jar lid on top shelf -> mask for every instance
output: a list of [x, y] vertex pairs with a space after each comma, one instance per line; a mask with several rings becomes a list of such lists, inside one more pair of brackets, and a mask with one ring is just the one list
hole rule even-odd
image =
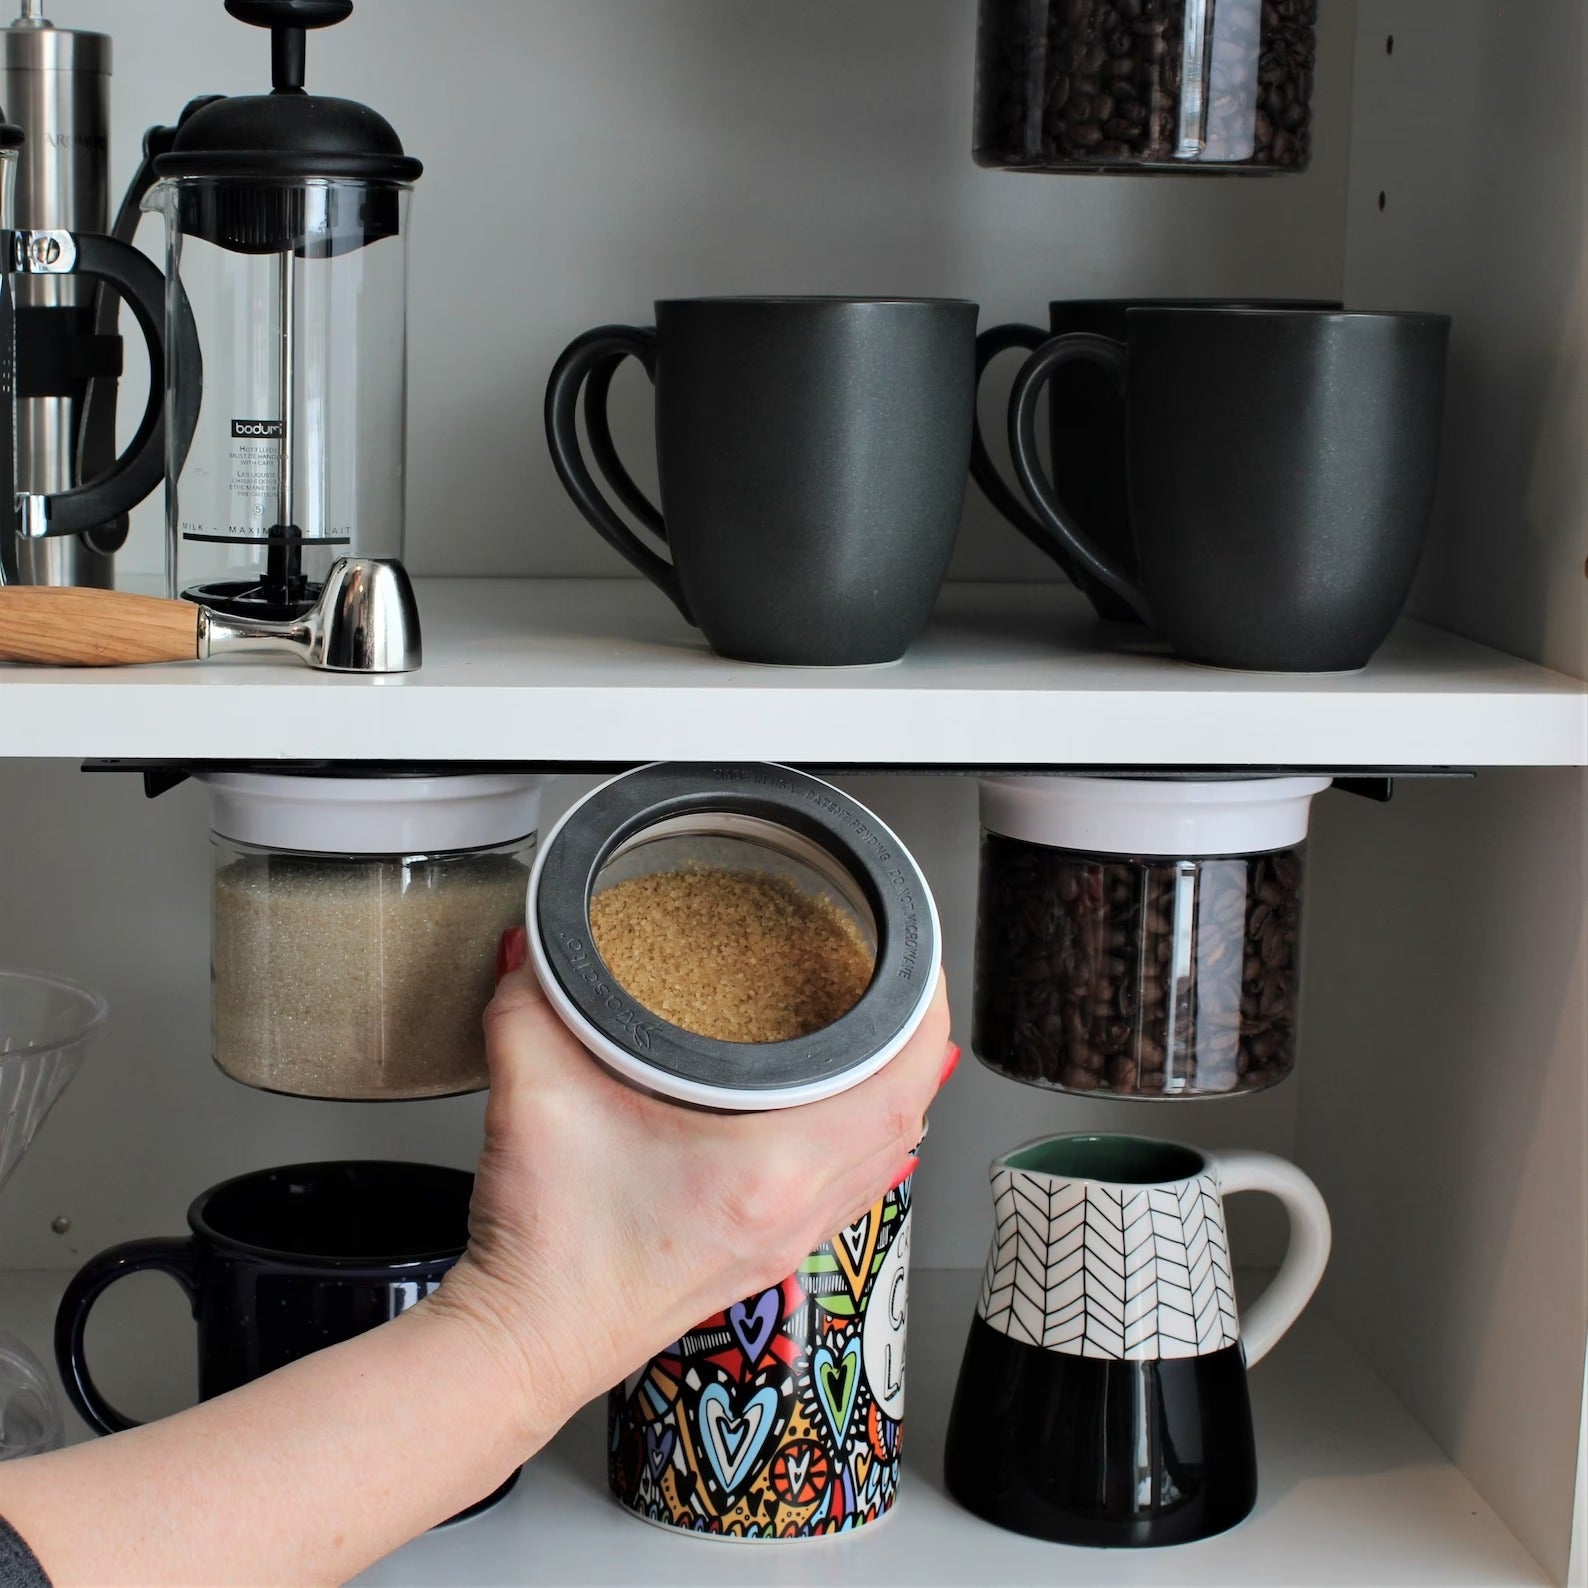
[[991, 833], [1046, 846], [1093, 853], [1174, 857], [1258, 853], [1296, 846], [1306, 839], [1311, 799], [1332, 785], [1328, 777], [1217, 778], [1191, 781], [1120, 778], [1012, 776], [983, 779], [980, 785], [980, 823]]
[[206, 772], [196, 775], [210, 793], [212, 830], [222, 837], [262, 847], [318, 853], [383, 855], [422, 854], [484, 848], [512, 842], [537, 831], [543, 778], [519, 774], [324, 776], [315, 774], [225, 773]]

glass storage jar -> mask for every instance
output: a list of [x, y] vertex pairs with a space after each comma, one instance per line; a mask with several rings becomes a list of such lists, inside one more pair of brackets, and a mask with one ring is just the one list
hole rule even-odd
[[519, 775], [323, 776], [304, 774], [203, 773], [213, 804], [212, 1053], [227, 1075], [252, 1087], [304, 1097], [365, 1100], [425, 1098], [479, 1090], [488, 1084], [480, 1017], [493, 992], [495, 960], [501, 933], [521, 922], [539, 815], [540, 779]]
[[974, 155], [982, 166], [1029, 170], [1115, 172], [1250, 170], [1256, 172], [1301, 171], [1310, 160], [1318, 0], [979, 0]]
[[[535, 862], [526, 911], [532, 961], [550, 1002], [585, 1047], [618, 1075], [641, 1089], [685, 1103], [737, 1112], [787, 1107], [840, 1093], [864, 1080], [895, 1056], [924, 1018], [935, 989], [941, 938], [936, 907], [924, 875], [898, 838], [869, 810], [839, 789], [791, 768], [759, 763], [715, 764], [658, 763], [624, 774], [590, 793], [553, 826]], [[642, 879], [722, 871], [763, 881], [788, 898], [819, 903], [818, 915], [847, 922], [846, 931], [865, 948], [870, 978], [845, 1010], [818, 1027], [778, 1040], [729, 1040], [691, 1030], [660, 1015], [620, 982], [599, 951], [591, 906], [608, 890]], [[728, 935], [758, 930], [754, 918], [741, 915], [722, 929]], [[635, 907], [649, 909], [642, 889]]]
[[973, 1046], [984, 1064], [1011, 1078], [1072, 1092], [1171, 1098], [1256, 1091], [1286, 1078], [1295, 1063], [1303, 854], [1311, 798], [1330, 785], [1325, 777], [1170, 782], [1124, 779], [1009, 777], [981, 783], [982, 848], [976, 950]]

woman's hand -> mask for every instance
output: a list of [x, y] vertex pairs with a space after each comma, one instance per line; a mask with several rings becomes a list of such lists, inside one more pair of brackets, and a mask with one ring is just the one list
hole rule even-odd
[[870, 1205], [906, 1170], [928, 1103], [955, 1063], [942, 988], [918, 1036], [879, 1074], [840, 1098], [775, 1114], [728, 1116], [695, 1112], [636, 1093], [605, 1073], [568, 1034], [524, 969], [523, 932], [504, 938], [506, 971], [486, 1020], [492, 1080], [467, 1253], [434, 1296], [389, 1322], [168, 1419], [77, 1447], [0, 1466], [0, 1507], [61, 1588], [82, 1584], [340, 1583], [408, 1538], [486, 1496], [580, 1407], [711, 1312], [789, 1275], [808, 1252]]
[[879, 1074], [838, 1097], [786, 1111], [728, 1116], [693, 1110], [636, 1091], [600, 1068], [562, 1024], [524, 963], [526, 946], [521, 928], [503, 938], [504, 975], [485, 1018], [492, 1086], [472, 1208], [470, 1250], [427, 1305], [473, 1319], [490, 1348], [507, 1356], [508, 1381], [522, 1387], [521, 1428], [536, 1444], [580, 1406], [622, 1378], [705, 1316], [788, 1276], [811, 1250], [861, 1214], [911, 1169], [927, 1106], [957, 1061], [941, 976], [934, 1001], [916, 1037]]

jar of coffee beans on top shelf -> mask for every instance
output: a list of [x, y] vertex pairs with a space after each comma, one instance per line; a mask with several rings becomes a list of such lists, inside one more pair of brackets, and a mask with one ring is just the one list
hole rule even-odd
[[981, 783], [982, 843], [975, 968], [974, 1049], [985, 1064], [1010, 1078], [1072, 1092], [1157, 1097], [1207, 1096], [1259, 1090], [1284, 1079], [1295, 1065], [1303, 856], [1311, 799], [1330, 784], [1326, 777], [1169, 781], [1065, 777], [1007, 777]]
[[974, 152], [978, 164], [997, 168], [1080, 172], [1225, 171], [1279, 172], [1304, 170], [1310, 160], [1318, 0], [979, 0]]

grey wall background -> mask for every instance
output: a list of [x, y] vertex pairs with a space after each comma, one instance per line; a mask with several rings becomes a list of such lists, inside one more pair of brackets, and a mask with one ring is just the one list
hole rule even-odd
[[[310, 86], [366, 99], [387, 113], [428, 166], [416, 199], [410, 299], [409, 560], [419, 573], [621, 575], [627, 570], [575, 516], [552, 476], [541, 437], [541, 389], [555, 354], [578, 332], [601, 321], [645, 319], [657, 295], [757, 291], [956, 294], [980, 301], [984, 324], [1041, 316], [1050, 297], [1144, 294], [1338, 295], [1344, 275], [1353, 3], [1329, 0], [1316, 98], [1319, 158], [1305, 177], [1152, 181], [1039, 178], [978, 171], [969, 155], [975, 4], [963, 0], [364, 0], [351, 23], [310, 41]], [[180, 1229], [185, 1205], [200, 1188], [249, 1167], [313, 1156], [389, 1154], [470, 1163], [478, 1144], [481, 1100], [357, 1107], [257, 1095], [224, 1079], [208, 1061], [208, 847], [201, 797], [189, 787], [147, 806], [134, 779], [83, 776], [66, 763], [4, 763], [0, 776], [0, 961], [57, 967], [107, 991], [113, 1026], [0, 1199], [0, 1267], [69, 1267], [113, 1240]], [[979, 1265], [990, 1226], [984, 1167], [991, 1154], [1037, 1133], [1069, 1128], [1137, 1129], [1291, 1151], [1296, 1087], [1226, 1107], [1126, 1109], [1049, 1097], [993, 1078], [969, 1060], [935, 1114], [918, 1200], [920, 1262]], [[114, 176], [124, 183], [146, 124], [168, 120], [198, 91], [255, 91], [267, 78], [265, 39], [227, 19], [218, 0], [56, 0], [54, 19], [115, 34]], [[976, 855], [975, 787], [968, 779], [884, 779], [853, 782], [918, 853], [940, 898], [961, 1039], [968, 1033]], [[956, 575], [1045, 579], [1052, 571], [970, 491]], [[649, 395], [633, 370], [622, 381], [620, 439], [641, 478], [649, 477]], [[139, 512], [125, 572], [153, 574], [161, 565], [158, 503]], [[1240, 1214], [1236, 1240], [1246, 1261], [1275, 1256], [1280, 1239], [1269, 1209]], [[190, 1349], [179, 1296], [169, 1286], [170, 1348]], [[983, 404], [994, 431], [1011, 370], [999, 370]], [[548, 820], [584, 784], [567, 779], [548, 798]], [[99, 1327], [112, 1333], [125, 1302], [110, 1296]], [[158, 254], [158, 225], [151, 216], [140, 240]]]

